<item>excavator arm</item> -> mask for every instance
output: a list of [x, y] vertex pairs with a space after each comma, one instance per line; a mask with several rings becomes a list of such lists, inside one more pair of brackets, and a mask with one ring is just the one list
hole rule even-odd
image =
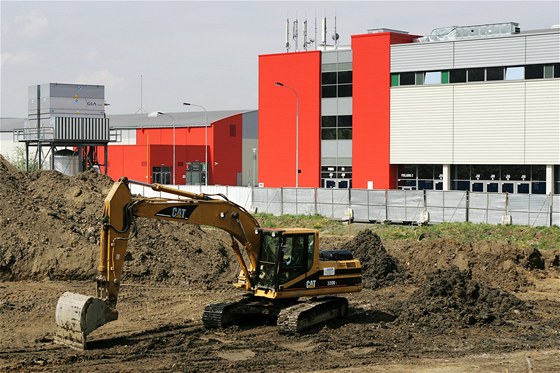
[[[241, 267], [241, 272], [237, 286], [249, 291], [253, 288], [255, 271], [259, 257], [260, 237], [256, 232], [260, 224], [245, 209], [222, 196], [218, 198], [209, 195], [192, 193], [157, 184], [148, 184], [130, 181], [126, 178], [120, 178], [113, 186], [105, 200], [102, 221], [96, 298], [68, 292], [60, 297], [56, 311], [57, 333], [55, 341], [82, 349], [86, 348], [86, 338], [89, 333], [110, 321], [116, 320], [118, 316], [116, 307], [128, 241], [136, 232], [136, 217], [142, 217], [175, 221], [192, 224], [217, 227], [229, 233], [232, 238], [232, 248]], [[175, 198], [153, 198], [132, 196], [128, 183], [135, 183], [150, 187], [154, 190], [178, 196]]]

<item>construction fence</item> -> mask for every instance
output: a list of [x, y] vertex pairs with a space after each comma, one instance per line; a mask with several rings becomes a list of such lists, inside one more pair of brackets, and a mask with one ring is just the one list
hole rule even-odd
[[[447, 222], [465, 222], [495, 224], [511, 224], [531, 226], [560, 226], [560, 195], [485, 193], [462, 191], [433, 191], [341, 189], [301, 188], [262, 188], [219, 186], [190, 186], [183, 185], [175, 187], [191, 192], [222, 195], [252, 212], [267, 213], [275, 215], [319, 215], [338, 220], [352, 220], [356, 222], [431, 224]], [[164, 193], [156, 192], [147, 187], [131, 185], [132, 192], [148, 196], [174, 197]]]

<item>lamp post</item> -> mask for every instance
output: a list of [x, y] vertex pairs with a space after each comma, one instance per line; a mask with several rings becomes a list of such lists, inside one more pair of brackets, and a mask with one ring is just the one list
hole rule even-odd
[[256, 153], [257, 149], [256, 148], [252, 148], [253, 157], [252, 160], [253, 171], [252, 178], [252, 185], [253, 187], [257, 185], [256, 172]]
[[286, 88], [290, 90], [295, 94], [296, 100], [296, 130], [295, 145], [296, 149], [295, 154], [296, 159], [295, 162], [296, 166], [295, 187], [298, 188], [299, 186], [299, 151], [298, 147], [299, 139], [299, 99], [297, 91], [293, 88], [280, 82], [275, 82], [275, 85]]
[[148, 117], [153, 118], [160, 116], [167, 116], [171, 118], [173, 123], [173, 160], [172, 175], [172, 179], [173, 185], [177, 185], [176, 182], [176, 128], [176, 121], [174, 117], [169, 114], [160, 111], [156, 111], [148, 114]]
[[192, 106], [200, 108], [204, 110], [205, 116], [205, 169], [206, 167], [205, 173], [206, 171], [205, 180], [205, 184], [207, 187], [209, 175], [208, 158], [208, 113], [205, 107], [201, 105], [194, 104], [186, 102], [183, 102], [183, 105], [188, 106]]

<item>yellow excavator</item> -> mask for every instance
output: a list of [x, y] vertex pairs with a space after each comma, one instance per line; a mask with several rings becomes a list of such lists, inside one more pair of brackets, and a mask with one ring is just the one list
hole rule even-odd
[[[297, 333], [324, 322], [347, 314], [348, 300], [334, 295], [361, 291], [362, 287], [361, 263], [347, 250], [319, 251], [319, 236], [317, 230], [296, 228], [276, 229], [261, 228], [257, 220], [242, 207], [230, 201], [223, 195], [196, 194], [159, 184], [150, 184], [129, 180], [125, 176], [114, 183], [104, 202], [100, 242], [98, 274], [96, 281], [96, 297], [67, 292], [58, 299], [55, 316], [57, 327], [55, 341], [79, 349], [87, 349], [87, 336], [94, 330], [118, 317], [117, 303], [128, 240], [136, 234], [136, 217], [144, 217], [217, 227], [229, 233], [232, 239], [232, 247], [241, 269], [234, 286], [251, 293], [238, 301], [207, 305], [204, 310], [202, 320], [206, 328], [219, 328], [249, 320], [258, 315], [276, 318], [280, 333]], [[132, 196], [129, 187], [129, 183], [139, 184], [175, 196], [171, 198]]]

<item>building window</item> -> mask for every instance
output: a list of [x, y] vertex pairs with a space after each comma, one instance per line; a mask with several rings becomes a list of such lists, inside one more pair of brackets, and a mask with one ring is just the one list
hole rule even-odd
[[434, 71], [432, 72], [426, 72], [425, 75], [424, 80], [424, 84], [428, 85], [433, 84], [441, 84], [442, 82], [442, 72], [440, 71]]
[[554, 186], [554, 193], [556, 194], [560, 194], [560, 165], [556, 165], [558, 166], [554, 166], [554, 176], [555, 174], [554, 181], [555, 179]]
[[486, 69], [486, 80], [489, 81], [503, 80], [504, 78], [504, 68], [502, 67], [492, 67]]
[[352, 139], [352, 115], [342, 115], [340, 116], [323, 116], [321, 120], [321, 140], [348, 140]]
[[553, 75], [553, 70], [554, 66], [552, 65], [545, 65], [544, 68], [544, 78], [547, 79], [553, 78], [554, 74]]
[[484, 81], [485, 79], [485, 69], [483, 68], [473, 68], [467, 70], [467, 81], [469, 82], [473, 82]]
[[443, 190], [443, 165], [398, 165], [397, 184], [398, 189], [407, 190]]
[[546, 166], [538, 165], [454, 165], [452, 168], [452, 176], [451, 184], [453, 190], [464, 190], [474, 192], [487, 192], [527, 194], [544, 194], [546, 189]]
[[324, 72], [321, 74], [322, 82], [322, 98], [345, 97], [352, 97], [352, 70], [348, 71], [344, 71]]
[[486, 81], [547, 79], [560, 78], [560, 63], [554, 64], [540, 64], [523, 66], [507, 67], [493, 67], [481, 68], [455, 69], [447, 71], [415, 72], [391, 73], [391, 87], [406, 85], [418, 85], [441, 84], [455, 83], [478, 82]]
[[506, 74], [505, 80], [522, 80], [524, 77], [524, 68], [525, 67], [522, 66], [518, 67], [506, 67]]
[[531, 65], [525, 66], [525, 79], [543, 79], [544, 77], [544, 65], [540, 64], [536, 65]]
[[229, 128], [230, 136], [231, 137], [235, 137], [236, 135], [236, 128], [235, 124], [230, 124]]
[[466, 83], [467, 73], [466, 69], [456, 69], [450, 71], [450, 83]]
[[407, 72], [405, 73], [400, 73], [400, 80], [399, 82], [401, 86], [404, 85], [415, 85], [415, 73], [411, 72]]

